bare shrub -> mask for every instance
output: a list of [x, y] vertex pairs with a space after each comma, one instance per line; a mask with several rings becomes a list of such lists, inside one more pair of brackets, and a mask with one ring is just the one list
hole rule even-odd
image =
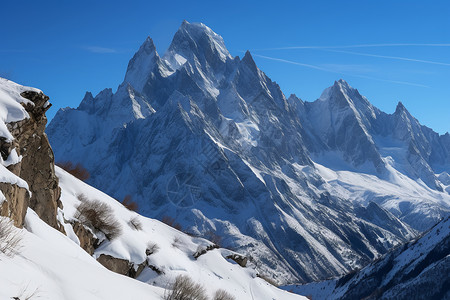
[[8, 218], [4, 217], [0, 217], [0, 253], [2, 253], [8, 257], [14, 257], [18, 252], [21, 247], [22, 239], [22, 235], [18, 232], [16, 232], [15, 228], [12, 221]]
[[182, 231], [182, 227], [180, 223], [175, 222], [175, 219], [169, 216], [164, 216], [161, 221], [167, 225], [168, 225], [180, 231]]
[[62, 162], [57, 162], [56, 165], [60, 167], [66, 171], [79, 179], [83, 181], [85, 181], [90, 178], [90, 174], [88, 170], [85, 168], [79, 163], [78, 162], [75, 166], [72, 162], [68, 161], [60, 161]]
[[14, 297], [11, 297], [11, 299], [16, 300], [27, 300], [41, 298], [40, 294], [41, 294], [39, 287], [35, 288], [34, 290], [30, 290], [29, 285], [29, 284], [26, 286], [22, 287], [20, 291], [19, 290], [19, 295]]
[[160, 247], [155, 243], [151, 242], [149, 242], [147, 246], [146, 253], [147, 256], [151, 255], [159, 251]]
[[142, 223], [139, 218], [139, 216], [135, 216], [133, 219], [132, 217], [128, 223], [132, 229], [138, 230], [139, 231], [143, 229], [143, 227]]
[[87, 197], [83, 194], [78, 194], [77, 197], [78, 200], [82, 202], [84, 202], [89, 201]]
[[204, 237], [215, 244], [215, 245], [220, 246], [222, 241], [222, 237], [218, 235], [215, 231], [211, 230], [210, 230], [205, 233]]
[[112, 240], [121, 234], [121, 229], [120, 224], [114, 215], [113, 209], [108, 205], [98, 200], [90, 200], [86, 199], [82, 194], [80, 197], [84, 199], [81, 203], [77, 208], [77, 212], [75, 216], [80, 222], [82, 224], [90, 228], [95, 231], [99, 231], [103, 232], [108, 239]]
[[132, 211], [138, 212], [138, 204], [134, 201], [132, 199], [131, 195], [126, 195], [122, 201], [121, 203], [128, 209]]
[[177, 248], [181, 247], [180, 246], [181, 241], [179, 237], [175, 237], [172, 243], [172, 247]]
[[257, 278], [258, 277], [264, 280], [268, 283], [276, 287], [278, 287], [278, 283], [273, 279], [266, 276], [265, 275], [257, 274]]
[[206, 300], [208, 299], [206, 295], [205, 288], [200, 284], [194, 282], [189, 276], [185, 275], [180, 275], [176, 277], [174, 284], [172, 284], [171, 289], [166, 289], [164, 297], [165, 300]]
[[230, 294], [226, 291], [222, 289], [220, 289], [216, 291], [214, 295], [213, 300], [235, 300], [235, 297]]

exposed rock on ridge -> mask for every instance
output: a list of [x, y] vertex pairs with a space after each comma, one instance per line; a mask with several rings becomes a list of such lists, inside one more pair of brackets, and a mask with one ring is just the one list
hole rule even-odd
[[31, 90], [22, 92], [20, 96], [24, 98], [22, 104], [28, 114], [28, 118], [6, 124], [8, 130], [14, 138], [11, 142], [4, 137], [0, 142], [1, 155], [4, 161], [12, 155], [18, 158], [6, 168], [27, 183], [30, 193], [23, 187], [7, 183], [0, 183], [0, 189], [7, 200], [2, 204], [1, 214], [10, 217], [18, 227], [22, 227], [27, 208], [31, 208], [48, 224], [56, 229], [63, 230], [57, 219], [57, 208], [61, 205], [59, 201], [60, 191], [54, 169], [54, 156], [47, 137], [44, 132], [47, 121], [45, 113], [51, 106], [48, 101], [49, 97], [41, 92]]

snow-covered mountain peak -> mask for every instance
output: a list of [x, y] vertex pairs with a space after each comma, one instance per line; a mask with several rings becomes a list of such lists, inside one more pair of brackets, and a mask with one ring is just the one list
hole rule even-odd
[[135, 90], [141, 93], [143, 90], [146, 84], [151, 77], [156, 71], [161, 77], [166, 77], [172, 74], [173, 70], [160, 58], [158, 54], [155, 46], [152, 39], [148, 36], [142, 45], [129, 62], [127, 70], [125, 77], [124, 82], [131, 84]]
[[78, 109], [85, 111], [89, 113], [93, 113], [94, 103], [94, 98], [91, 92], [87, 91], [79, 106], [78, 105]]
[[[337, 80], [339, 81], [335, 81], [333, 85], [329, 87], [324, 90], [319, 98], [320, 101], [334, 101], [338, 99], [341, 99], [345, 101], [343, 102], [348, 102], [349, 99], [351, 99], [353, 94], [355, 94], [356, 89], [352, 88], [345, 80], [341, 79]], [[343, 98], [341, 97], [344, 96]]]
[[409, 113], [406, 108], [401, 101], [399, 101], [396, 107], [395, 113], [394, 114], [398, 115], [404, 113], [408, 113], [409, 115]]
[[178, 69], [188, 61], [193, 65], [199, 64], [203, 66], [206, 62], [214, 68], [218, 68], [217, 64], [223, 63], [232, 58], [226, 47], [224, 42], [221, 36], [217, 34], [208, 27], [202, 23], [190, 23], [184, 20], [180, 27], [176, 33], [168, 50], [164, 56], [164, 58], [173, 69]]
[[346, 89], [353, 89], [344, 79], [340, 79], [336, 81], [335, 81], [334, 85], [339, 86]]

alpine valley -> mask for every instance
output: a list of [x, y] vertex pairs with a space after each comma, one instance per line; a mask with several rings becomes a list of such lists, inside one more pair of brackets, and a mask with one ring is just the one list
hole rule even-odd
[[393, 114], [383, 113], [344, 80], [339, 80], [325, 90], [315, 102], [306, 102], [294, 95], [286, 98], [279, 86], [258, 68], [250, 53], [246, 52], [243, 58], [231, 56], [222, 38], [203, 24], [184, 21], [176, 33], [169, 48], [162, 57], [158, 54], [151, 38], [147, 38], [129, 63], [123, 83], [116, 90], [106, 89], [94, 97], [88, 91], [78, 108], [61, 108], [46, 129], [56, 160], [82, 164], [92, 174], [87, 183], [119, 200], [129, 195], [139, 204], [139, 214], [160, 220], [170, 218], [180, 224], [183, 231], [193, 236], [213, 240], [221, 246], [245, 255], [258, 272], [280, 284], [306, 283], [338, 276], [366, 265], [392, 248], [413, 239], [448, 215], [450, 210], [450, 134], [440, 135], [417, 121], [400, 102]]

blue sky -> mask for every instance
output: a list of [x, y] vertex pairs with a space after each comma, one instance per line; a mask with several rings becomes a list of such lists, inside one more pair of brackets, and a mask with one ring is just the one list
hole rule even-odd
[[159, 52], [163, 54], [183, 19], [193, 22], [203, 22], [223, 37], [232, 56], [242, 56], [249, 49], [259, 67], [278, 83], [286, 96], [293, 93], [308, 102], [318, 98], [323, 90], [341, 77], [355, 87], [375, 105], [388, 113], [392, 113], [398, 101], [402, 101], [409, 111], [422, 123], [442, 134], [450, 129], [450, 1], [184, 1], [32, 1], [17, 1], [3, 1], [0, 8], [0, 75], [22, 84], [38, 87], [51, 97], [53, 105], [48, 114], [51, 119], [59, 107], [77, 107], [86, 90], [95, 94], [107, 87], [116, 88], [122, 82], [128, 61], [148, 35], [152, 37]]

